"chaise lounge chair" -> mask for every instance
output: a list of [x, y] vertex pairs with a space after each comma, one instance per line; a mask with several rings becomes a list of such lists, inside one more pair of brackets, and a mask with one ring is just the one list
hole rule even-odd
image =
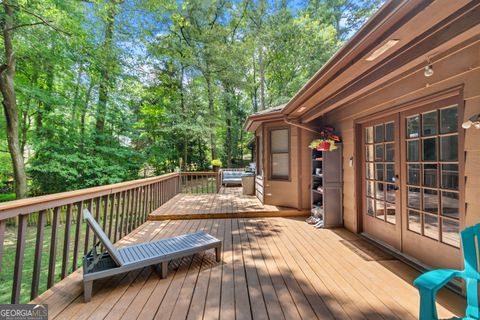
[[[204, 232], [198, 232], [129, 246], [120, 248], [115, 248], [100, 226], [87, 209], [84, 209], [84, 218], [99, 240], [88, 254], [84, 257], [83, 268], [84, 294], [84, 301], [88, 302], [91, 300], [93, 281], [99, 279], [127, 272], [149, 266], [155, 266], [161, 263], [161, 279], [165, 278], [167, 275], [169, 261], [214, 248], [217, 262], [221, 261], [221, 255], [222, 241]], [[101, 244], [105, 247], [106, 252], [98, 254], [96, 248]]]

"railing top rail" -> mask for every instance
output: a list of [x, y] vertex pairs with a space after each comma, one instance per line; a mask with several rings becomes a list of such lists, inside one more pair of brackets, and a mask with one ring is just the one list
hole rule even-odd
[[214, 176], [218, 174], [217, 172], [211, 171], [207, 171], [199, 172], [191, 171], [189, 172], [180, 172], [181, 175], [199, 175], [210, 176]]
[[0, 220], [14, 217], [22, 214], [26, 214], [40, 210], [51, 208], [56, 206], [60, 206], [85, 200], [109, 194], [115, 193], [158, 182], [179, 176], [179, 172], [176, 172], [154, 177], [129, 181], [114, 184], [95, 187], [41, 196], [11, 201], [0, 204]]

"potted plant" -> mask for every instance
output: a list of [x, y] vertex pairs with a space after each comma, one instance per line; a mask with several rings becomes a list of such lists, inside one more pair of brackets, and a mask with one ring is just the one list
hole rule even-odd
[[322, 127], [319, 133], [320, 134], [320, 138], [314, 140], [310, 143], [309, 148], [318, 150], [319, 151], [332, 151], [336, 149], [337, 149], [336, 142], [340, 142], [340, 137], [334, 134], [334, 129], [333, 127], [325, 126], [326, 127]]
[[217, 159], [213, 159], [211, 162], [212, 167], [214, 172], [218, 172], [220, 167], [222, 166], [222, 164], [221, 160]]

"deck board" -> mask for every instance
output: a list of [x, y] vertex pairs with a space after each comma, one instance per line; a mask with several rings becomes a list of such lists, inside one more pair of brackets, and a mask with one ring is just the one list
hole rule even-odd
[[[81, 273], [75, 272], [33, 301], [37, 303], [49, 303], [50, 318], [57, 319], [227, 319], [416, 319], [418, 311], [418, 292], [411, 284], [418, 272], [402, 262], [386, 254], [367, 252], [360, 238], [344, 229], [318, 230], [307, 224], [300, 218], [280, 218], [209, 219], [199, 220], [179, 220], [147, 222], [119, 242], [119, 246], [203, 230], [224, 240], [222, 263], [216, 263], [213, 250], [170, 262], [168, 277], [163, 279], [150, 267], [94, 283], [94, 294], [90, 303], [84, 304]], [[462, 298], [447, 290], [441, 290], [438, 299], [439, 318], [448, 318], [462, 315], [466, 303]], [[346, 242], [354, 244], [359, 247], [355, 251]]]
[[186, 193], [179, 193], [162, 206], [151, 213], [147, 218], [152, 221], [179, 219], [200, 219], [223, 218], [239, 218], [262, 217], [277, 217], [300, 216], [309, 214], [309, 210], [299, 210], [292, 208], [262, 204], [256, 196], [242, 194], [242, 188], [238, 187], [222, 187], [219, 193], [192, 194]]

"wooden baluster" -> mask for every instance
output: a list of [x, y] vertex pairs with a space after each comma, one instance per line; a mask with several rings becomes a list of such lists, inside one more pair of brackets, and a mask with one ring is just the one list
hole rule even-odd
[[103, 223], [102, 227], [104, 232], [106, 232], [107, 223], [108, 217], [108, 208], [109, 200], [109, 196], [108, 194], [103, 197], [104, 201], [103, 210]]
[[[101, 197], [97, 197], [95, 200], [95, 207], [96, 205], [95, 212], [95, 218], [98, 223], [100, 223], [100, 212], [102, 203], [102, 199]], [[97, 238], [95, 234], [94, 233], [94, 238], [93, 245], [96, 245], [97, 241]]]
[[38, 214], [36, 240], [34, 258], [34, 263], [32, 277], [31, 295], [30, 298], [32, 300], [38, 296], [38, 292], [40, 277], [41, 265], [43, 246], [44, 233], [45, 229], [46, 215], [46, 210], [41, 210]]
[[138, 187], [137, 189], [135, 213], [135, 229], [138, 228], [141, 212], [141, 207], [142, 201], [141, 203], [142, 192], [141, 187]]
[[61, 279], [63, 279], [66, 277], [68, 268], [68, 260], [70, 248], [70, 236], [71, 222], [72, 208], [72, 204], [68, 204], [67, 207], [66, 215], [65, 228], [64, 243], [62, 260], [62, 264]]
[[79, 202], [77, 205], [77, 213], [76, 222], [75, 239], [74, 248], [72, 266], [72, 272], [76, 270], [78, 267], [78, 252], [80, 245], [81, 226], [82, 224], [82, 216], [83, 202]]
[[2, 271], [4, 247], [5, 232], [6, 226], [6, 220], [0, 220], [0, 276], [2, 273]]
[[126, 198], [127, 202], [125, 212], [125, 235], [129, 233], [130, 223], [130, 205], [131, 201], [130, 200], [131, 194], [131, 190], [127, 190], [126, 193]]
[[115, 217], [115, 221], [114, 234], [114, 238], [113, 242], [115, 243], [117, 240], [118, 228], [119, 222], [119, 218], [121, 202], [121, 192], [120, 192], [118, 193], [117, 194], [117, 199]]
[[125, 229], [124, 227], [125, 225], [125, 219], [126, 201], [126, 195], [127, 191], [122, 191], [121, 194], [122, 204], [121, 217], [120, 224], [120, 228], [119, 233], [120, 231], [119, 239], [123, 238]]
[[130, 232], [135, 229], [134, 222], [135, 224], [135, 215], [136, 193], [136, 189], [132, 189], [131, 192], [131, 200], [130, 219], [130, 226], [129, 230]]
[[16, 249], [14, 269], [11, 301], [12, 305], [20, 302], [20, 297], [23, 267], [25, 246], [25, 240], [27, 228], [27, 215], [20, 214], [18, 218], [19, 219], [18, 223], [17, 244]]
[[144, 223], [146, 217], [147, 205], [147, 200], [148, 188], [147, 186], [143, 186], [142, 189], [143, 194], [142, 195], [142, 204], [143, 202], [141, 213], [141, 220], [139, 224], [140, 225]]
[[49, 264], [48, 270], [47, 289], [52, 287], [55, 282], [55, 274], [56, 260], [58, 237], [57, 238], [59, 223], [59, 216], [60, 207], [55, 207], [53, 210], [53, 217], [51, 233]]
[[[89, 243], [90, 233], [90, 229], [87, 223], [85, 225], [85, 232], [84, 251], [84, 255], [86, 255], [90, 249]], [[91, 214], [93, 211], [93, 199], [89, 199], [87, 203], [87, 208]]]
[[110, 198], [111, 198], [109, 221], [108, 231], [108, 235], [109, 239], [112, 239], [112, 236], [113, 222], [114, 224], [113, 219], [115, 210], [115, 206], [116, 194], [112, 194]]

